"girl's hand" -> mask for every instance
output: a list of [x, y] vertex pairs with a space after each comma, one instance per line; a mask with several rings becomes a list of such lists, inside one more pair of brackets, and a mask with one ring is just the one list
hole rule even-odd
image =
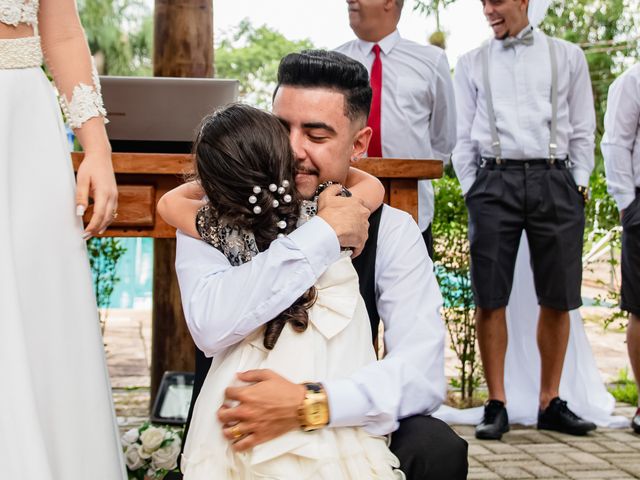
[[77, 172], [77, 186], [76, 195], [77, 215], [82, 216], [88, 207], [89, 198], [93, 198], [93, 211], [90, 222], [85, 229], [83, 238], [88, 239], [95, 235], [104, 233], [109, 224], [117, 217], [118, 193], [111, 158], [111, 151], [97, 153], [87, 152]]

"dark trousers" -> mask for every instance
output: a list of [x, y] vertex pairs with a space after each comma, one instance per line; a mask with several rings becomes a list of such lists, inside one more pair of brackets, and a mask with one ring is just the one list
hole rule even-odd
[[422, 234], [429, 256], [433, 261], [434, 258], [434, 250], [433, 241], [432, 228], [432, 224], [430, 224], [422, 233]]
[[[407, 480], [463, 480], [467, 478], [468, 465], [467, 452], [468, 446], [466, 441], [460, 437], [445, 423], [438, 419], [428, 416], [418, 415], [401, 420], [398, 430], [392, 434], [390, 448], [400, 461], [400, 469], [405, 473]], [[164, 479], [169, 480], [181, 480], [182, 474], [170, 473]]]
[[430, 416], [417, 415], [401, 420], [398, 429], [392, 434], [390, 448], [400, 461], [400, 469], [405, 473], [407, 480], [466, 480], [468, 471], [467, 442], [455, 433], [445, 422]]

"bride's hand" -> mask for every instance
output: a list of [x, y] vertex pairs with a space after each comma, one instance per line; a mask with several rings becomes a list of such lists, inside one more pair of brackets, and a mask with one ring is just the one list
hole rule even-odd
[[112, 165], [110, 150], [103, 152], [87, 152], [78, 169], [77, 176], [76, 202], [78, 215], [83, 215], [88, 206], [90, 196], [93, 200], [93, 211], [91, 219], [85, 229], [84, 238], [88, 239], [97, 234], [102, 234], [117, 215], [118, 193]]

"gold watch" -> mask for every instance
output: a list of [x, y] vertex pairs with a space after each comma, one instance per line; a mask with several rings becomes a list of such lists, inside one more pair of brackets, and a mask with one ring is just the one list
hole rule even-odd
[[318, 383], [302, 383], [306, 390], [304, 399], [298, 410], [298, 417], [302, 431], [312, 431], [326, 426], [329, 422], [329, 415], [328, 398], [322, 384]]

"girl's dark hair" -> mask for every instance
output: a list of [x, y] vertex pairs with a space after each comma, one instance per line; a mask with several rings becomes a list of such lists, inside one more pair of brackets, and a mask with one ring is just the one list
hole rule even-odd
[[[208, 197], [210, 203], [220, 218], [224, 218], [235, 226], [253, 232], [259, 252], [267, 249], [279, 233], [289, 233], [294, 230], [300, 213], [301, 197], [295, 187], [295, 159], [286, 130], [277, 118], [268, 113], [243, 104], [231, 104], [203, 118], [194, 146], [196, 177]], [[304, 331], [308, 325], [308, 308], [315, 302], [316, 290], [312, 287], [289, 308], [267, 323], [264, 344], [267, 349], [272, 349], [286, 323], [290, 322], [295, 331]], [[282, 200], [282, 195], [269, 191], [269, 184], [281, 186], [285, 180], [290, 183], [286, 191], [293, 198], [288, 204]], [[287, 224], [285, 229], [280, 229], [276, 224], [283, 219]], [[257, 204], [248, 203], [251, 195], [256, 195]], [[261, 214], [255, 214], [253, 209], [256, 205], [262, 208]], [[253, 194], [254, 185], [262, 189], [259, 194]], [[277, 208], [272, 205], [274, 200], [280, 201]]]

